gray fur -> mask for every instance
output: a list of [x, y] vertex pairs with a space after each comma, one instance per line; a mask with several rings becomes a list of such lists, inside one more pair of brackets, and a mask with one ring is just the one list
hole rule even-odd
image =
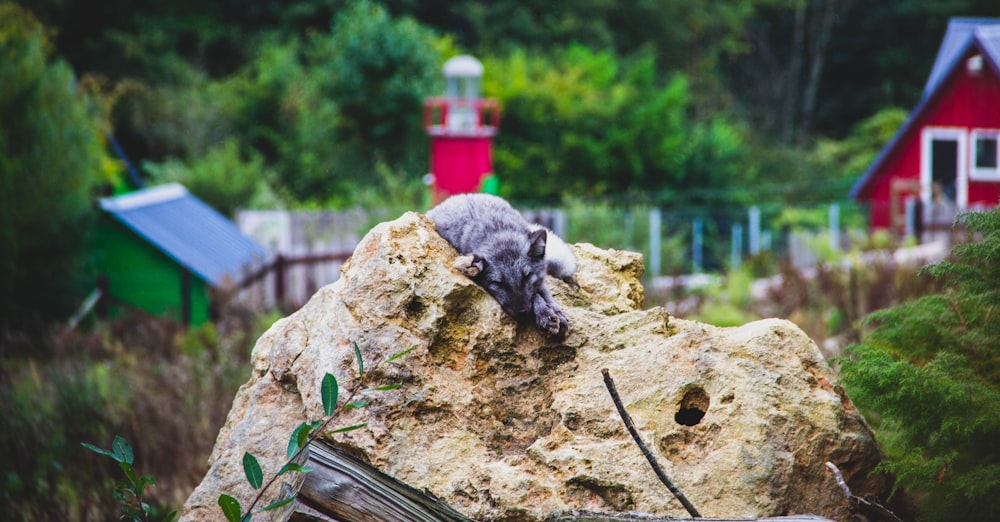
[[565, 279], [571, 277], [576, 268], [576, 260], [568, 246], [554, 234], [541, 226], [531, 225], [502, 198], [484, 194], [464, 194], [451, 197], [429, 211], [427, 215], [435, 224], [438, 231], [462, 256], [456, 261], [456, 266], [494, 297], [505, 311], [516, 318], [532, 317], [541, 329], [554, 335], [563, 336], [568, 332], [568, 320], [553, 300], [545, 285], [545, 273]]
[[547, 273], [552, 276], [565, 281], [569, 281], [576, 270], [576, 259], [570, 247], [557, 235], [550, 230], [537, 224], [529, 224], [530, 230], [545, 229], [547, 233], [547, 238], [545, 254], [547, 269]]

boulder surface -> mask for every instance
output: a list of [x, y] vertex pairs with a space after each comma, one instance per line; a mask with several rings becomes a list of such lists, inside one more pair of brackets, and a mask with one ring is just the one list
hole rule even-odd
[[[608, 369], [639, 432], [671, 478], [705, 517], [752, 517], [809, 513], [839, 520], [849, 519], [845, 498], [823, 463], [836, 463], [856, 495], [886, 495], [890, 485], [887, 477], [871, 473], [881, 456], [866, 423], [841, 390], [816, 345], [794, 324], [774, 318], [727, 329], [670, 317], [661, 307], [642, 310], [641, 255], [574, 244], [579, 263], [575, 287], [549, 277], [547, 284], [570, 321], [570, 334], [562, 341], [545, 336], [530, 323], [518, 324], [483, 290], [451, 266], [457, 254], [435, 231], [432, 223], [420, 214], [409, 213], [374, 228], [360, 243], [338, 281], [319, 290], [303, 308], [276, 323], [258, 340], [252, 355], [252, 376], [240, 389], [210, 457], [209, 471], [184, 505], [182, 520], [220, 520], [217, 498], [227, 492], [246, 506], [254, 493], [243, 478], [242, 457], [248, 451], [258, 457], [267, 479], [283, 466], [289, 434], [301, 423], [322, 418], [321, 381], [326, 372], [337, 376], [341, 401], [333, 427], [367, 423], [363, 429], [327, 435], [339, 446], [410, 485], [427, 491], [477, 520], [536, 521], [558, 510], [634, 511], [681, 517], [687, 513], [659, 482], [626, 430], [603, 383], [601, 369]], [[401, 386], [387, 391], [360, 391], [387, 383]], [[364, 408], [343, 409], [347, 401], [367, 401]], [[364, 361], [365, 375], [361, 382], [355, 344]], [[261, 506], [274, 499], [280, 488], [272, 487]], [[412, 348], [403, 358], [387, 361], [393, 354]]]

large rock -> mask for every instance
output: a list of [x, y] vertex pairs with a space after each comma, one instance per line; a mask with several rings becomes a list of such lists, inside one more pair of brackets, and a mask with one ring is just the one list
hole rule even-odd
[[[216, 498], [223, 492], [235, 495], [246, 506], [253, 493], [244, 479], [241, 462], [245, 450], [257, 455], [268, 477], [283, 465], [288, 437], [302, 421], [322, 418], [321, 379], [332, 372], [341, 384], [341, 403], [359, 383], [353, 342], [361, 349], [369, 384], [402, 383], [398, 390], [365, 393], [368, 408], [340, 411], [336, 427], [368, 422], [365, 429], [330, 436], [341, 446], [410, 485], [427, 490], [473, 518], [488, 520], [537, 520], [560, 509], [636, 511], [683, 517], [687, 513], [658, 481], [625, 430], [602, 381], [601, 368], [608, 368], [639, 431], [672, 479], [705, 517], [751, 517], [811, 513], [841, 520], [849, 518], [844, 497], [823, 465], [828, 459], [839, 466], [856, 495], [887, 493], [887, 479], [871, 474], [880, 454], [861, 416], [833, 382], [833, 376], [815, 344], [794, 325], [784, 320], [766, 320], [728, 329], [672, 318], [660, 307], [642, 311], [641, 256], [578, 244], [578, 289], [550, 278], [549, 286], [571, 322], [571, 333], [563, 343], [544, 337], [532, 324], [516, 324], [485, 292], [450, 266], [457, 253], [437, 235], [430, 220], [409, 212], [397, 220], [377, 226], [362, 241], [337, 282], [320, 290], [300, 311], [275, 323], [253, 348], [253, 374], [239, 392], [211, 456], [209, 472], [185, 504], [182, 520], [220, 520]], [[413, 351], [396, 362], [382, 362], [390, 355], [412, 347]]]

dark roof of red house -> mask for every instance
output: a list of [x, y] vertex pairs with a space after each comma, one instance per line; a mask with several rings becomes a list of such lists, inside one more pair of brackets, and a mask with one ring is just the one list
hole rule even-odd
[[850, 196], [855, 199], [872, 180], [881, 167], [883, 163], [922, 114], [938, 92], [938, 88], [959, 64], [970, 48], [974, 46], [981, 52], [988, 65], [996, 74], [1000, 76], [1000, 19], [984, 18], [952, 18], [949, 24], [930, 74], [921, 99], [892, 139], [882, 150], [870, 167], [851, 189]]

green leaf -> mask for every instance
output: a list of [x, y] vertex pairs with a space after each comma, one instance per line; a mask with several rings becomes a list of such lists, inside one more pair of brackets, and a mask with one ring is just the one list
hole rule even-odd
[[87, 449], [96, 453], [110, 457], [117, 461], [118, 459], [112, 452], [97, 447], [91, 444], [87, 443], [81, 443], [81, 445]]
[[263, 476], [261, 468], [256, 458], [248, 452], [245, 452], [243, 459], [243, 465], [247, 480], [254, 489], [259, 489], [263, 483]]
[[133, 452], [131, 447], [124, 438], [120, 436], [116, 436], [112, 444], [113, 458], [119, 462], [123, 462], [130, 465], [133, 464], [134, 458]]
[[359, 370], [359, 380], [364, 379], [364, 365], [360, 350], [356, 342], [352, 342], [353, 344], [354, 352], [358, 362]]
[[273, 503], [265, 507], [260, 510], [262, 512], [273, 510], [279, 508], [288, 504], [294, 501], [297, 496], [293, 495], [287, 498]]
[[353, 431], [365, 427], [368, 423], [363, 423], [332, 430], [332, 433], [340, 433], [344, 432]]
[[287, 457], [290, 459], [294, 457], [300, 450], [308, 439], [310, 432], [314, 429], [310, 424], [302, 423], [293, 432], [290, 438], [287, 449]]
[[280, 476], [286, 473], [291, 472], [295, 472], [308, 473], [313, 471], [313, 469], [294, 462], [289, 462], [284, 465], [278, 474]]
[[179, 517], [179, 513], [175, 510], [166, 515], [161, 521], [162, 522], [172, 522], [176, 521]]
[[154, 479], [150, 475], [146, 475], [139, 478], [137, 490], [137, 495], [141, 498], [144, 494], [145, 490], [147, 486], [155, 486]]
[[131, 490], [132, 491], [138, 494], [141, 486], [138, 477], [135, 473], [133, 467], [129, 464], [124, 462], [120, 462], [120, 466], [122, 470], [129, 482], [128, 484]]
[[368, 389], [367, 391], [388, 391], [397, 389], [401, 387], [401, 384], [397, 383], [393, 383], [395, 384], [390, 384], [377, 387]]
[[345, 409], [358, 409], [366, 407], [369, 403], [365, 401], [354, 401], [349, 403], [345, 404]]
[[242, 513], [240, 503], [233, 497], [227, 494], [221, 494], [218, 499], [218, 503], [222, 510], [228, 522], [240, 522]]
[[408, 354], [414, 350], [417, 346], [413, 346], [408, 349], [404, 350], [393, 355], [386, 361], [388, 362], [392, 362], [397, 360]]
[[335, 410], [338, 396], [338, 385], [335, 377], [332, 374], [328, 373], [324, 376], [322, 383], [321, 392], [325, 416], [331, 416], [334, 410]]

